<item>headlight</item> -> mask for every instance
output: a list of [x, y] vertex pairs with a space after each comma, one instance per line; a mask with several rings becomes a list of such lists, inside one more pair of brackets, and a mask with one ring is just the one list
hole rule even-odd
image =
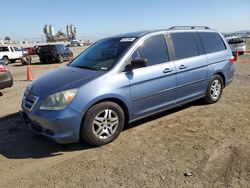
[[78, 90], [79, 89], [70, 89], [72, 90], [68, 90], [56, 93], [47, 97], [45, 101], [41, 103], [40, 109], [45, 110], [61, 110], [65, 108], [69, 105], [76, 95]]

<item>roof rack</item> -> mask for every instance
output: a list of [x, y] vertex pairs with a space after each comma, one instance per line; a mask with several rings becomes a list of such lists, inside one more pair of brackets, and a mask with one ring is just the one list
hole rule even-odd
[[170, 27], [169, 30], [180, 29], [211, 29], [209, 27], [205, 26], [172, 26], [174, 27]]

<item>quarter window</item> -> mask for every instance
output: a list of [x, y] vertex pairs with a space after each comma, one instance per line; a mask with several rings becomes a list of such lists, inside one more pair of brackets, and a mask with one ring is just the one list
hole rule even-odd
[[141, 46], [136, 50], [132, 56], [133, 59], [139, 58], [143, 58], [148, 60], [147, 65], [148, 66], [154, 65], [166, 62], [170, 61], [169, 60], [168, 51], [164, 35], [157, 35], [145, 40], [142, 46]]
[[171, 36], [173, 42], [175, 53], [175, 59], [177, 60], [185, 58], [193, 57], [199, 55], [199, 53], [195, 37], [193, 33], [189, 32], [187, 33], [172, 33]]
[[200, 32], [199, 34], [202, 41], [204, 47], [205, 53], [211, 53], [225, 50], [226, 48], [226, 47], [222, 39], [218, 33], [210, 32]]

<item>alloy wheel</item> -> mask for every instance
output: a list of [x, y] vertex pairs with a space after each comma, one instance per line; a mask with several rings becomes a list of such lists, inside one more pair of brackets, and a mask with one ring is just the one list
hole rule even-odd
[[119, 119], [117, 113], [114, 111], [110, 109], [105, 109], [96, 115], [93, 121], [92, 125], [92, 129], [95, 136], [100, 139], [106, 139], [110, 137], [115, 133], [119, 123]]
[[214, 80], [211, 85], [210, 92], [212, 100], [216, 101], [217, 100], [219, 99], [221, 93], [222, 85], [220, 81], [221, 80]]

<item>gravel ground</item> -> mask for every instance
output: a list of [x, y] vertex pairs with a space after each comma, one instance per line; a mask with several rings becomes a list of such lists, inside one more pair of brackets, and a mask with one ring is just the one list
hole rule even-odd
[[[26, 79], [26, 67], [17, 63], [8, 65], [15, 79], [14, 87], [0, 91], [0, 187], [105, 187], [220, 187], [249, 187], [250, 181], [250, 63], [236, 63], [235, 80], [224, 91], [222, 97], [218, 103], [211, 105], [205, 105], [199, 101], [160, 114], [129, 125], [113, 143], [97, 148], [93, 148], [84, 143], [61, 145], [54, 143], [27, 130], [25, 124], [18, 113], [23, 92], [28, 83]], [[34, 63], [31, 67], [34, 78], [54, 69], [54, 66], [62, 66], [58, 64], [48, 65], [39, 65], [38, 58], [33, 56]], [[79, 54], [84, 48], [72, 48], [75, 55]], [[250, 59], [250, 55], [246, 54], [240, 59]]]

